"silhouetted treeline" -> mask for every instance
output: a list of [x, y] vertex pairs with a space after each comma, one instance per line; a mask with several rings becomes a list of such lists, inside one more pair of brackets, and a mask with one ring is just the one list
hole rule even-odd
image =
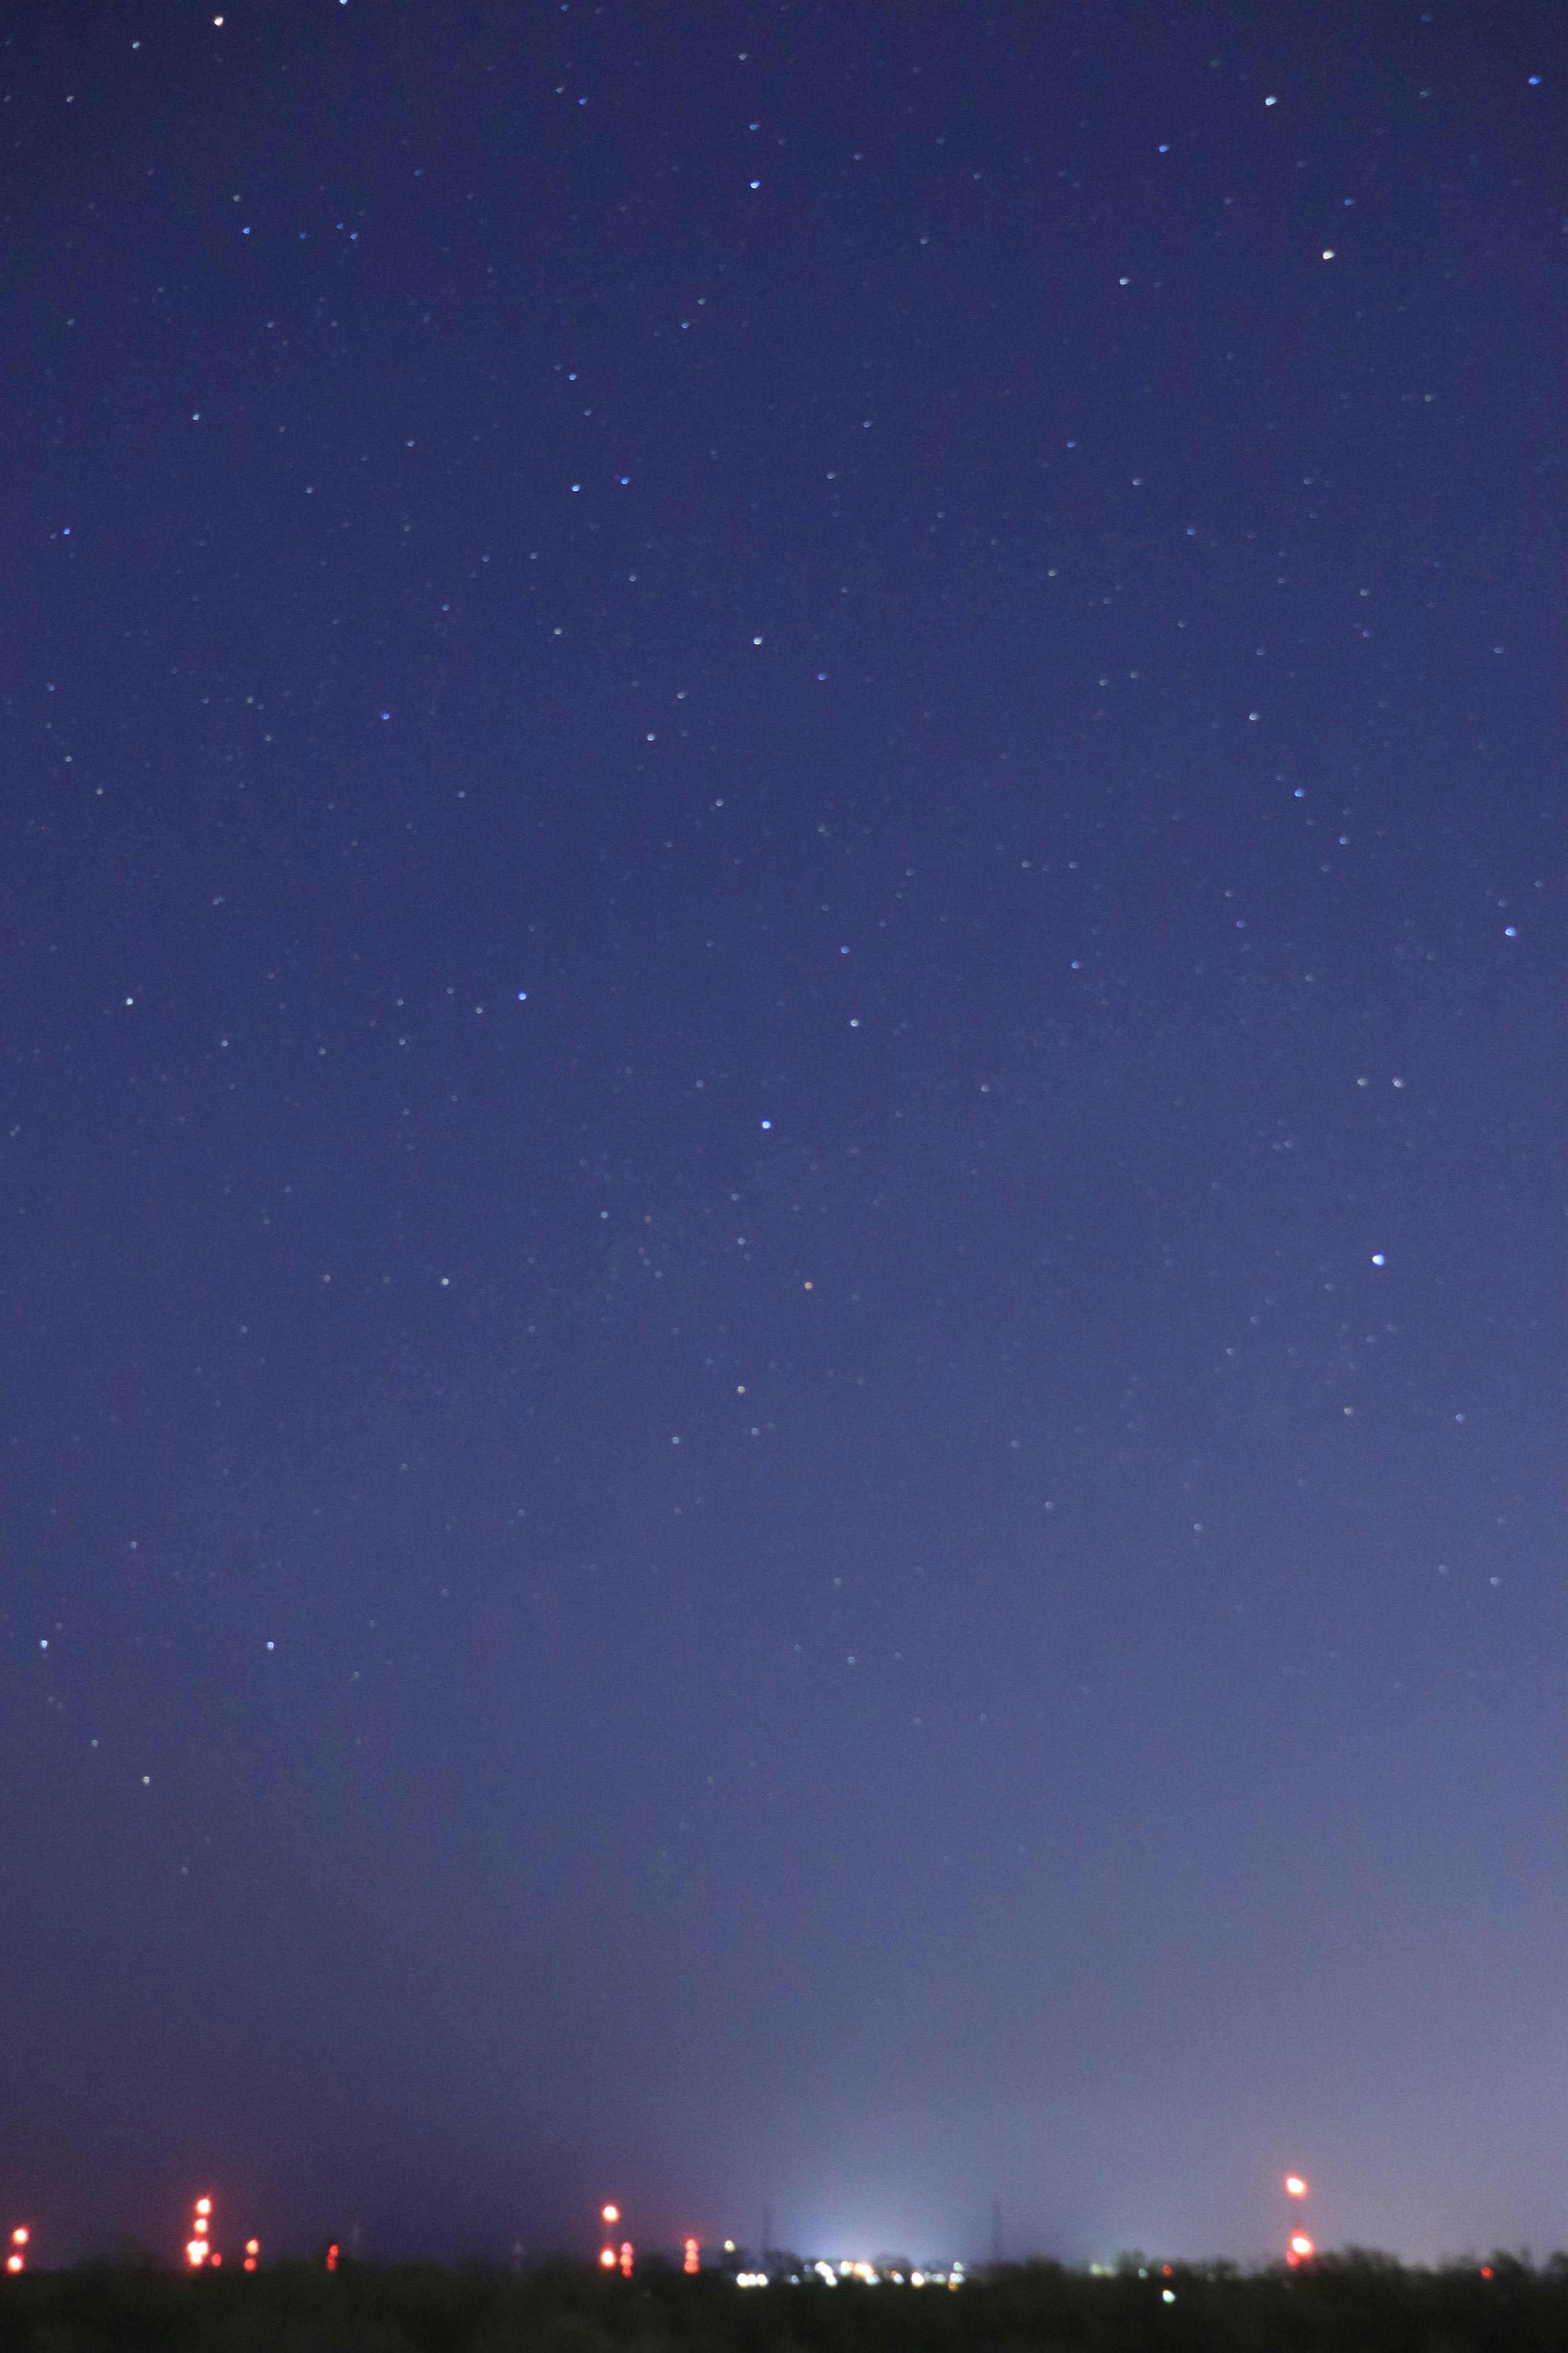
[[1245, 2274], [1230, 2267], [1125, 2263], [1115, 2274], [1089, 2274], [1046, 2262], [995, 2267], [954, 2290], [850, 2283], [742, 2289], [717, 2274], [690, 2278], [650, 2263], [631, 2283], [562, 2263], [511, 2275], [486, 2265], [344, 2265], [330, 2277], [321, 2266], [280, 2263], [248, 2276], [238, 2270], [193, 2276], [132, 2265], [97, 2264], [0, 2281], [0, 2353], [1563, 2353], [1568, 2347], [1568, 2254], [1537, 2267], [1506, 2255], [1426, 2271], [1356, 2250], [1301, 2266]]

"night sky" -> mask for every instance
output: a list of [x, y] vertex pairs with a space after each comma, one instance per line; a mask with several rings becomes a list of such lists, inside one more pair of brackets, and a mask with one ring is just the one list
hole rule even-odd
[[598, 2200], [618, 2196], [639, 2245], [696, 2232], [827, 2253], [986, 2255], [998, 2200], [1005, 2252], [1269, 2253], [1299, 2166], [1316, 2237], [1414, 2254], [1564, 2240], [1562, 1374], [1564, 19], [1557, 5], [858, 5], [85, 1], [6, 12], [3, 140], [0, 1480], [1, 2202], [47, 2263], [137, 2235], [172, 2254], [197, 2190], [268, 2247], [592, 2249]]

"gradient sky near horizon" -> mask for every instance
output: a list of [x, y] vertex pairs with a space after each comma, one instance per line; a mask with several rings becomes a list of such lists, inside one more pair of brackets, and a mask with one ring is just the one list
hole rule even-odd
[[634, 5], [121, 1], [11, 12], [0, 39], [2, 501], [0, 1755], [5, 2007], [0, 2199], [47, 2263], [137, 2236], [173, 2253], [195, 2192], [216, 2194], [219, 2244], [589, 2248], [607, 2194], [641, 2243], [696, 2232], [828, 2252], [985, 2255], [999, 2200], [1005, 2252], [1266, 2255], [1283, 2242], [1285, 2169], [1306, 2173], [1314, 2234], [1410, 2253], [1564, 2242], [1562, 1402], [1564, 17], [1547, 5]]

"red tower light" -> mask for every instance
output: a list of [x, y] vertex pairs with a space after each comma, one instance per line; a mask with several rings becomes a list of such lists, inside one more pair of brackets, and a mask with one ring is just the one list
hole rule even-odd
[[622, 2242], [619, 2252], [619, 2266], [622, 2275], [628, 2279], [632, 2276], [634, 2265], [634, 2249], [631, 2241]]
[[205, 2195], [193, 2201], [191, 2233], [184, 2249], [187, 2263], [194, 2271], [211, 2262], [221, 2260], [214, 2254], [209, 2237], [214, 2201], [210, 2195]]
[[325, 2260], [325, 2267], [328, 2273], [335, 2273], [340, 2258], [340, 2247], [335, 2242], [328, 2245]]
[[1313, 2241], [1304, 2232], [1292, 2233], [1289, 2242], [1287, 2260], [1293, 2266], [1311, 2257], [1315, 2252]]
[[7, 2256], [5, 2265], [6, 2271], [13, 2275], [21, 2274], [25, 2270], [26, 2259], [25, 2251], [30, 2242], [30, 2229], [26, 2226], [16, 2226], [11, 2232], [11, 2251]]
[[605, 2245], [602, 2250], [598, 2260], [601, 2267], [607, 2272], [616, 2269], [617, 2260], [616, 2250], [613, 2245]]
[[684, 2242], [683, 2272], [688, 2275], [696, 2275], [700, 2272], [700, 2242], [694, 2237], [688, 2237]]

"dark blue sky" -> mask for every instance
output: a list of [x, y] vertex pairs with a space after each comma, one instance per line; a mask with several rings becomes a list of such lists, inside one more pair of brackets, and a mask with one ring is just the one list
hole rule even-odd
[[1563, 20], [1556, 7], [630, 5], [122, 5], [13, 12], [4, 38], [0, 900], [5, 1072], [0, 1607], [6, 1978], [0, 2198], [56, 2260], [134, 2232], [172, 2250], [196, 2189], [269, 2244], [585, 2244], [605, 2193], [641, 2238], [773, 2234], [814, 2251], [984, 2253], [997, 2198], [1008, 2251], [1265, 2253], [1280, 2242], [1283, 2169], [1311, 2178], [1316, 2235], [1410, 2253], [1563, 2241], [1562, 1320]]

